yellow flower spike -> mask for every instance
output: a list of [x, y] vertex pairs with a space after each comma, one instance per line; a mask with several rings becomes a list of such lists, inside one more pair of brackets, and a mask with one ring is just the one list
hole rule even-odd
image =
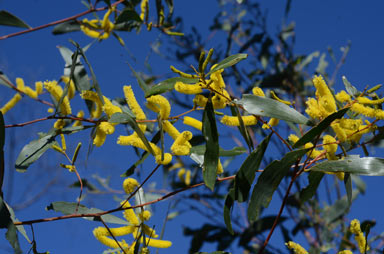
[[191, 181], [191, 172], [190, 170], [186, 170], [185, 175], [185, 179], [184, 183], [188, 186], [190, 185]]
[[147, 247], [143, 247], [140, 252], [140, 254], [149, 254], [150, 252], [148, 248]]
[[188, 74], [181, 71], [175, 68], [175, 67], [171, 65], [170, 68], [174, 73], [178, 74], [182, 77], [189, 78], [197, 78], [198, 76], [196, 75]]
[[74, 81], [67, 76], [62, 76], [61, 79], [65, 84], [68, 84], [69, 82], [68, 93], [68, 98], [71, 99], [74, 97], [76, 89], [75, 86]]
[[192, 137], [192, 133], [189, 131], [184, 131], [178, 136], [174, 142], [171, 147], [171, 151], [176, 155], [188, 155], [190, 151], [190, 147], [191, 147], [189, 143], [187, 143]]
[[339, 120], [339, 123], [340, 127], [345, 129], [352, 130], [357, 130], [362, 124], [362, 120], [360, 119], [349, 119], [343, 118]]
[[[137, 217], [134, 211], [134, 209], [125, 209], [123, 213], [124, 218], [133, 226], [141, 225], [140, 224], [139, 219]], [[123, 208], [127, 208], [131, 207], [130, 203], [127, 201], [122, 201], [121, 204], [125, 204], [123, 206]]]
[[[168, 135], [170, 135], [171, 136], [173, 140], [175, 140], [179, 137], [180, 133], [173, 124], [168, 121], [164, 121], [163, 123], [163, 127], [164, 131], [168, 133]], [[189, 142], [188, 143], [189, 145]]]
[[210, 79], [213, 81], [212, 85], [211, 85], [214, 90], [218, 90], [219, 91], [226, 87], [221, 73], [225, 70], [221, 69], [217, 71], [216, 71], [210, 75]]
[[288, 101], [280, 99], [275, 93], [274, 91], [269, 92], [271, 93], [272, 98], [278, 101], [287, 105], [292, 105], [292, 103]]
[[294, 144], [299, 140], [299, 137], [298, 136], [294, 134], [290, 134], [288, 138], [288, 140]]
[[[142, 109], [138, 103], [136, 99], [132, 89], [131, 86], [124, 86], [123, 88], [125, 97], [129, 107], [133, 113], [136, 117], [137, 120], [144, 120], [147, 118], [146, 117]], [[143, 133], [146, 129], [146, 124], [138, 124]]]
[[347, 135], [344, 128], [340, 127], [340, 124], [338, 123], [333, 123], [332, 122], [331, 127], [336, 134], [336, 135], [339, 140], [339, 141], [344, 142], [347, 140]]
[[132, 178], [126, 178], [123, 183], [123, 188], [126, 194], [129, 194], [133, 192], [139, 185], [138, 181], [136, 179]]
[[182, 82], [176, 82], [174, 87], [177, 92], [185, 94], [198, 94], [203, 92], [202, 85], [199, 83], [192, 85], [186, 84]]
[[19, 93], [16, 93], [1, 109], [0, 107], [0, 112], [1, 110], [2, 114], [5, 114], [6, 113], [16, 105], [18, 101], [20, 101], [22, 97]]
[[265, 97], [265, 95], [262, 89], [258, 87], [254, 87], [252, 90], [252, 93], [257, 96]]
[[114, 125], [108, 122], [101, 122], [98, 127], [99, 128], [108, 135], [113, 134], [115, 130]]
[[54, 108], [48, 108], [47, 111], [49, 113], [54, 113]]
[[62, 146], [63, 151], [66, 151], [66, 143], [64, 134], [60, 134]]
[[144, 210], [138, 214], [138, 216], [141, 222], [143, 222], [148, 221], [151, 217], [151, 212], [147, 210]]
[[[58, 103], [63, 93], [62, 87], [58, 85], [56, 81], [45, 81], [44, 84], [45, 89], [52, 95]], [[61, 105], [59, 106], [60, 108], [61, 114], [66, 115], [68, 115], [72, 113], [71, 108], [69, 102], [68, 96], [65, 96], [63, 100]]]
[[[81, 110], [77, 113], [76, 117], [81, 118], [85, 117], [84, 116], [84, 112], [85, 111]], [[73, 124], [73, 126], [82, 126], [82, 122], [78, 120], [76, 120]]]
[[[324, 146], [323, 146], [326, 152], [326, 156], [328, 160], [337, 160], [337, 157], [335, 156], [336, 150], [337, 152], [338, 145], [335, 138], [329, 135], [325, 135], [323, 138], [323, 142]], [[329, 144], [332, 143], [334, 144]]]
[[[239, 120], [237, 116], [230, 116], [224, 115], [222, 119], [221, 118], [221, 123], [222, 123], [229, 126], [239, 126], [240, 124]], [[253, 116], [254, 115], [250, 115], [248, 116], [242, 116], [242, 118], [244, 125], [256, 125], [258, 121], [257, 117]]]
[[308, 254], [308, 252], [300, 245], [292, 241], [290, 241], [284, 244], [290, 249], [293, 250], [294, 253], [297, 254]]
[[198, 94], [198, 96], [197, 94], [193, 100], [193, 103], [200, 107], [205, 107], [208, 100], [204, 95]]
[[226, 107], [227, 103], [228, 103], [231, 101], [227, 98], [231, 98], [230, 97], [228, 93], [225, 89], [222, 89], [221, 92], [221, 94], [217, 93], [212, 97], [212, 102], [214, 110], [215, 109], [222, 109]]
[[216, 174], [218, 175], [223, 173], [224, 171], [223, 167], [221, 163], [220, 159], [219, 157], [218, 164]]
[[[145, 244], [147, 246], [149, 246], [157, 248], [167, 248], [171, 247], [172, 243], [171, 241], [163, 240], [154, 239], [146, 237], [145, 240], [146, 241]], [[142, 244], [144, 240], [142, 239], [145, 237], [141, 237], [140, 240], [140, 241]]]
[[147, 14], [148, 6], [148, 0], [142, 0], [140, 6], [141, 11], [140, 16], [141, 20], [143, 20], [143, 22]]
[[188, 125], [197, 129], [201, 131], [202, 131], [202, 122], [194, 118], [187, 116], [185, 116], [183, 120], [183, 124]]
[[345, 92], [347, 91], [341, 90], [340, 92], [335, 95], [336, 99], [340, 102], [344, 103], [345, 102], [349, 102], [351, 101], [351, 97], [350, 95]]
[[62, 129], [65, 125], [65, 121], [62, 119], [58, 119], [54, 124], [54, 128], [57, 129]]
[[279, 119], [275, 118], [271, 118], [268, 123], [269, 124], [263, 124], [262, 127], [264, 129], [270, 129], [268, 128], [273, 127], [277, 125], [278, 125], [279, 121]]
[[363, 104], [375, 105], [382, 104], [384, 102], [384, 98], [379, 99], [375, 100], [372, 100], [366, 97], [358, 97], [357, 100], [358, 103]]
[[52, 145], [52, 149], [53, 149], [58, 152], [64, 154], [65, 154], [65, 153], [61, 147], [57, 145]]
[[75, 165], [69, 165], [61, 164], [60, 162], [60, 166], [64, 168], [69, 170], [70, 173], [75, 172], [76, 168], [75, 169]]
[[158, 235], [157, 235], [155, 230], [147, 225], [146, 224], [142, 224], [142, 226], [141, 224], [142, 230], [146, 235], [151, 237], [152, 238], [157, 238], [160, 236]]
[[[112, 248], [120, 248], [117, 243], [114, 239], [107, 237], [111, 235], [107, 228], [102, 227], [98, 227], [93, 230], [93, 233], [95, 237], [95, 238], [105, 245]], [[114, 228], [109, 228], [113, 236], [118, 237], [116, 236], [121, 236], [133, 233], [137, 227], [133, 226], [122, 226], [124, 227]], [[119, 241], [119, 243], [123, 249], [125, 249], [129, 248], [128, 244], [122, 241]]]
[[338, 254], [353, 254], [352, 251], [348, 250], [344, 250], [337, 253]]
[[355, 239], [358, 244], [360, 251], [360, 253], [365, 253], [365, 250], [369, 250], [370, 248], [367, 244], [366, 239], [361, 229], [359, 220], [355, 219], [351, 221], [350, 226], [350, 231], [355, 235]]
[[43, 92], [43, 82], [39, 81], [37, 82], [35, 82], [35, 89], [37, 93], [38, 94], [42, 94]]
[[[324, 152], [321, 150], [313, 149], [309, 151], [308, 150], [307, 154], [309, 157], [314, 159], [315, 158], [321, 155]], [[304, 148], [308, 149], [313, 147], [313, 144], [310, 142], [309, 142], [304, 145]]]
[[172, 160], [172, 155], [169, 153], [164, 153], [164, 157], [162, 161], [162, 155], [160, 154], [156, 155], [155, 158], [157, 164], [165, 165], [169, 164]]
[[108, 9], [108, 10], [104, 16], [101, 25], [101, 29], [103, 29], [105, 33], [109, 35], [112, 31], [114, 29], [114, 25], [109, 19], [110, 16], [113, 10], [114, 12], [116, 8], [114, 5], [112, 8]]
[[117, 106], [112, 104], [112, 103], [107, 97], [103, 96], [104, 102], [104, 106], [103, 104], [102, 110], [106, 113], [109, 118], [115, 113], [120, 113], [122, 112], [121, 108]]
[[332, 94], [324, 80], [322, 76], [321, 75], [319, 76], [315, 76], [313, 79], [313, 83], [316, 89], [316, 96], [319, 101], [319, 104], [326, 109], [326, 110], [329, 114], [335, 112], [336, 112], [336, 105], [335, 100]]
[[110, 34], [114, 28], [114, 24], [109, 19], [110, 14], [115, 10], [115, 7], [113, 7], [107, 11], [104, 16], [102, 21], [100, 23], [100, 20], [96, 19], [90, 20], [86, 19], [86, 18], [82, 20], [82, 25], [81, 23], [80, 28], [83, 32], [85, 34], [90, 37], [100, 39], [98, 40], [107, 39], [110, 35]]
[[171, 107], [169, 102], [166, 98], [161, 95], [155, 95], [148, 98], [147, 99], [147, 103], [148, 101], [147, 107], [149, 108], [160, 115], [161, 119], [168, 119], [169, 115], [170, 115]]
[[180, 168], [178, 172], [177, 171], [177, 175], [180, 181], [183, 182], [185, 181], [184, 175], [185, 177], [186, 169], [184, 168]]
[[306, 102], [307, 106], [307, 109], [305, 111], [309, 116], [315, 119], [321, 118], [322, 117], [322, 113], [319, 107], [317, 100], [313, 98], [308, 98]]
[[[132, 134], [134, 135], [126, 136], [119, 136], [117, 143], [117, 144], [121, 145], [132, 146], [142, 149], [148, 152], [149, 152], [147, 148], [140, 138], [136, 135], [138, 134]], [[149, 142], [150, 145], [155, 155], [161, 154], [161, 149], [151, 142]]]
[[102, 103], [97, 93], [93, 91], [85, 90], [80, 94], [80, 95], [82, 99], [87, 100], [94, 102], [95, 106], [91, 113], [92, 118], [98, 118], [101, 116], [102, 112]]
[[99, 147], [103, 145], [105, 141], [106, 137], [107, 134], [101, 129], [102, 128], [97, 127], [96, 132], [96, 134], [94, 138], [93, 143], [96, 147]]
[[17, 89], [21, 90], [22, 91], [23, 91], [25, 84], [23, 79], [21, 78], [16, 78], [16, 85]]

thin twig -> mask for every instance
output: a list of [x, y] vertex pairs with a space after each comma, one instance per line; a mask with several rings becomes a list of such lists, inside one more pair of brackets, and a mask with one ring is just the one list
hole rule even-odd
[[115, 241], [119, 247], [123, 252], [125, 254], [126, 254], [125, 250], [124, 250], [120, 244], [120, 243], [113, 234], [110, 229], [101, 217], [99, 217], [100, 221], [102, 222], [104, 226], [107, 230], [111, 236]]

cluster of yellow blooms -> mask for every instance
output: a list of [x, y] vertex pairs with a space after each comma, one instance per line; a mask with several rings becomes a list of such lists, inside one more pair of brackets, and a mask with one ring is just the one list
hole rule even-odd
[[[359, 251], [361, 254], [366, 253], [370, 248], [367, 244], [366, 239], [360, 227], [360, 223], [359, 220], [355, 219], [351, 221], [349, 229], [350, 232], [355, 235], [355, 241], [356, 241], [358, 245]], [[303, 248], [300, 244], [290, 241], [284, 244], [296, 254], [308, 254], [308, 253], [305, 248]], [[350, 250], [342, 250], [344, 251], [340, 251], [336, 254], [352, 254], [354, 253]]]
[[[154, 239], [159, 237], [154, 229], [143, 223], [151, 218], [151, 212], [147, 210], [142, 210], [140, 213], [136, 214], [134, 210], [129, 208], [131, 207], [128, 201], [121, 202], [122, 208], [125, 208], [123, 214], [125, 218], [129, 223], [129, 225], [117, 228], [112, 228], [98, 227], [93, 230], [93, 233], [96, 239], [106, 246], [116, 249], [122, 248], [126, 254], [133, 254], [137, 242], [144, 243], [144, 247], [141, 248], [140, 253], [145, 254], [149, 253], [148, 246], [156, 248], [169, 248], [172, 244], [172, 242], [164, 240]], [[126, 178], [123, 183], [123, 189], [128, 194], [132, 193], [140, 184], [134, 178]], [[109, 237], [117, 237], [132, 234], [134, 241], [130, 246], [125, 240], [117, 241]], [[118, 250], [114, 254], [121, 253]]]

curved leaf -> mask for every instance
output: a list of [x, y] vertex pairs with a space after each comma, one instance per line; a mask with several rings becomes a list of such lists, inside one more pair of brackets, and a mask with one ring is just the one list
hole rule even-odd
[[319, 124], [312, 128], [301, 137], [293, 146], [295, 148], [302, 146], [309, 142], [310, 142], [316, 137], [321, 134], [324, 130], [326, 130], [335, 119], [339, 119], [343, 117], [345, 113], [350, 109], [348, 108], [344, 108], [328, 116], [319, 123]]
[[260, 175], [254, 188], [252, 194], [248, 208], [248, 220], [252, 222], [256, 221], [259, 217], [262, 205], [264, 208], [268, 207], [274, 193], [281, 181], [288, 173], [292, 164], [293, 164], [306, 153], [309, 149], [302, 149], [289, 152], [280, 160], [276, 160], [269, 164]]
[[[243, 147], [233, 147], [232, 149], [228, 150], [222, 149], [224, 148], [219, 147], [219, 156], [222, 156], [227, 157], [240, 155], [245, 153], [248, 151]], [[194, 153], [198, 155], [204, 155], [204, 154], [206, 150], [206, 146], [204, 145], [197, 145], [199, 146], [194, 146], [190, 149], [190, 153]]]
[[216, 125], [216, 121], [213, 106], [211, 101], [210, 97], [204, 110], [203, 117], [203, 125], [202, 130], [204, 137], [206, 141], [206, 150], [204, 154], [204, 160], [203, 177], [205, 185], [213, 191], [216, 180], [219, 156], [219, 151], [218, 134]]
[[136, 11], [129, 7], [128, 7], [124, 9], [117, 18], [115, 23], [117, 24], [125, 22], [132, 21], [142, 22], [140, 15], [138, 15]]
[[245, 94], [242, 99], [237, 101], [236, 103], [242, 105], [246, 111], [252, 114], [257, 115], [276, 118], [283, 120], [300, 124], [312, 125], [309, 119], [294, 109], [285, 104], [273, 99], [257, 96], [255, 95]]
[[52, 33], [55, 35], [63, 34], [71, 32], [80, 31], [80, 25], [78, 21], [72, 20], [71, 21], [65, 22], [57, 25], [53, 28]]
[[213, 69], [209, 71], [206, 75], [213, 73], [218, 70], [227, 68], [234, 65], [243, 60], [247, 58], [248, 55], [243, 53], [238, 54], [232, 55], [226, 58], [217, 64]]
[[14, 253], [19, 254], [23, 253], [22, 252], [20, 248], [20, 247], [17, 234], [17, 229], [12, 220], [10, 210], [9, 212], [8, 208], [1, 195], [0, 198], [0, 228], [6, 228], [7, 230], [6, 234], [6, 238], [12, 246], [14, 250]]
[[[59, 202], [54, 202], [50, 204], [50, 205], [46, 207], [46, 210], [55, 210], [53, 211], [64, 213], [62, 214], [67, 215], [76, 213], [76, 211], [77, 203], [72, 203], [68, 202], [58, 201]], [[101, 216], [104, 222], [118, 224], [127, 225], [129, 224], [127, 221], [120, 218], [111, 214], [106, 214]], [[80, 204], [78, 207], [77, 213], [80, 214], [90, 214], [103, 212], [102, 210], [95, 208], [88, 208], [83, 205]], [[82, 217], [85, 219], [89, 220], [98, 221], [98, 217]]]
[[305, 188], [300, 191], [300, 201], [304, 203], [313, 197], [316, 192], [319, 185], [324, 175], [324, 173], [320, 172], [311, 172], [308, 174], [308, 178], [309, 184]]
[[182, 82], [188, 84], [193, 84], [199, 81], [198, 80], [197, 78], [196, 78], [174, 77], [163, 81], [149, 88], [145, 93], [145, 97], [149, 97], [150, 96], [164, 93], [170, 91], [172, 91], [176, 82]]
[[372, 176], [384, 176], [384, 158], [369, 157], [365, 157], [361, 158], [357, 155], [346, 156], [343, 160], [326, 161], [319, 163], [309, 169], [310, 171], [331, 172], [344, 172], [354, 174]]
[[0, 25], [7, 26], [12, 26], [26, 28], [32, 28], [22, 20], [14, 15], [6, 11], [2, 10], [1, 12], [0, 10]]

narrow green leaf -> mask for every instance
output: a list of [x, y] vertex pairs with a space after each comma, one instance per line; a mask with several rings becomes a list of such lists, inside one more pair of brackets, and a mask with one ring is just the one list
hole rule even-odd
[[255, 148], [254, 147], [253, 142], [250, 136], [247, 128], [245, 127], [242, 116], [241, 116], [238, 108], [237, 105], [232, 106], [232, 104], [230, 108], [233, 116], [237, 116], [240, 124], [238, 127], [239, 130], [242, 136], [246, 142], [250, 152], [251, 151]]
[[206, 141], [206, 150], [204, 155], [204, 159], [203, 176], [205, 185], [213, 191], [216, 180], [219, 156], [219, 150], [218, 135], [215, 116], [211, 99], [210, 97], [204, 110], [203, 117], [203, 123], [202, 132]]
[[11, 82], [5, 74], [0, 70], [0, 85], [3, 85], [9, 88], [12, 88], [10, 84], [11, 84]]
[[350, 95], [355, 97], [359, 95], [360, 93], [357, 89], [357, 88], [352, 85], [347, 79], [345, 76], [342, 76], [342, 79], [347, 92], [349, 93], [347, 94], [351, 94]]
[[146, 91], [145, 96], [145, 97], [149, 97], [153, 95], [161, 94], [170, 91], [172, 91], [176, 82], [182, 82], [188, 84], [193, 84], [198, 82], [198, 79], [196, 78], [175, 77], [174, 77], [163, 81], [151, 87]]
[[32, 28], [22, 20], [14, 15], [4, 10], [1, 10], [0, 13], [0, 25], [7, 26], [11, 26], [25, 28]]
[[233, 230], [231, 220], [231, 211], [234, 204], [235, 199], [235, 195], [234, 188], [231, 188], [227, 194], [226, 196], [224, 205], [223, 210], [223, 215], [225, 224], [228, 231], [233, 235], [234, 235], [234, 231]]
[[[32, 242], [31, 241], [29, 238], [23, 225], [17, 225], [16, 227], [17, 229], [24, 237], [28, 242]], [[14, 222], [19, 222], [19, 221], [15, 216], [14, 210], [4, 201], [4, 203], [6, 206], [10, 214], [11, 220]]]
[[278, 119], [296, 123], [301, 124], [312, 125], [309, 119], [294, 109], [285, 104], [273, 99], [248, 94], [244, 94], [242, 99], [237, 101], [237, 103], [243, 106], [246, 111], [252, 114], [257, 115], [276, 118]]
[[25, 172], [29, 166], [43, 155], [45, 151], [52, 147], [54, 140], [55, 142], [55, 137], [53, 134], [49, 134], [39, 138], [41, 139], [31, 141], [29, 144], [25, 145], [19, 154], [16, 160], [15, 165], [17, 171], [21, 172]]
[[14, 224], [11, 218], [11, 215], [4, 201], [3, 200], [2, 196], [0, 196], [0, 228], [6, 228], [7, 230], [6, 234], [6, 238], [14, 249], [14, 253], [21, 254], [22, 252], [20, 248], [20, 247], [18, 239], [16, 226]]
[[63, 34], [71, 32], [80, 31], [80, 26], [79, 22], [75, 20], [70, 20], [72, 21], [65, 22], [57, 25], [53, 28], [52, 33], [55, 35]]
[[345, 173], [344, 176], [344, 183], [347, 195], [348, 207], [347, 211], [348, 210], [350, 209], [352, 202], [352, 183], [351, 174], [349, 173]]
[[341, 160], [325, 161], [317, 164], [308, 170], [314, 171], [327, 172], [344, 172], [354, 174], [372, 176], [384, 176], [384, 158], [369, 157], [365, 157], [361, 158], [357, 155], [350, 155]]
[[152, 155], [156, 155], [155, 154], [147, 139], [144, 134], [141, 130], [136, 122], [133, 117], [132, 117], [127, 113], [122, 113], [118, 112], [118, 113], [113, 114], [110, 118], [108, 122], [113, 123], [127, 123], [132, 127], [144, 144], [148, 150]]
[[302, 149], [289, 152], [280, 160], [276, 160], [269, 164], [264, 170], [258, 178], [257, 182], [253, 190], [248, 208], [248, 220], [252, 222], [256, 221], [259, 217], [262, 205], [264, 208], [268, 207], [274, 193], [281, 181], [288, 173], [292, 165], [308, 151], [308, 149]]
[[321, 181], [324, 175], [324, 173], [320, 172], [309, 172], [308, 177], [309, 184], [304, 189], [300, 191], [300, 201], [304, 203], [310, 199], [314, 196]]
[[[86, 179], [82, 179], [82, 183], [84, 188], [86, 188], [90, 191], [98, 191], [97, 187], [91, 183]], [[77, 181], [72, 184], [68, 186], [71, 188], [77, 188], [81, 187], [80, 181]]]
[[[65, 215], [73, 214], [77, 212], [76, 211], [77, 203], [72, 203], [68, 202], [58, 201], [59, 202], [54, 202], [50, 204], [50, 205], [46, 207], [46, 210], [54, 210], [54, 211], [63, 213]], [[125, 220], [121, 219], [118, 217], [111, 214], [106, 214], [101, 216], [104, 222], [124, 225], [128, 225], [129, 223]], [[83, 205], [79, 204], [77, 213], [80, 214], [91, 214], [103, 212], [102, 210], [95, 208], [88, 208]], [[100, 220], [96, 217], [82, 217], [85, 219], [93, 221], [97, 221]]]
[[117, 18], [115, 23], [117, 24], [126, 22], [131, 21], [142, 22], [142, 21], [139, 14], [131, 8], [129, 7], [128, 7], [124, 9]]
[[[340, 199], [336, 200], [334, 204], [332, 206], [325, 208], [324, 213], [322, 217], [327, 224], [332, 222], [341, 216], [345, 215], [349, 209], [348, 200], [347, 196], [345, 195]], [[353, 190], [352, 195], [352, 201], [356, 198], [359, 193], [357, 190]]]
[[324, 119], [318, 124], [303, 135], [292, 147], [297, 148], [304, 145], [309, 142], [310, 142], [318, 136], [329, 127], [332, 122], [336, 119], [339, 119], [343, 117], [345, 113], [350, 109], [348, 108], [344, 108], [328, 116]]
[[131, 65], [128, 64], [129, 67], [136, 78], [136, 81], [137, 79], [139, 85], [143, 91], [145, 95], [146, 94], [147, 94], [149, 90], [149, 87], [148, 86], [139, 74], [136, 72], [135, 71], [131, 66]]
[[[233, 147], [232, 149], [228, 150], [222, 149], [224, 148], [219, 147], [219, 156], [222, 157], [228, 157], [240, 155], [245, 153], [248, 151], [243, 147]], [[206, 150], [206, 145], [199, 145], [191, 148], [190, 151], [191, 154], [194, 153], [198, 155], [204, 155]]]
[[235, 198], [238, 202], [245, 202], [248, 198], [249, 192], [257, 171], [258, 170], [270, 140], [272, 133], [264, 139], [252, 153], [248, 156], [241, 166], [239, 170], [236, 174], [235, 180], [234, 184]]
[[0, 110], [0, 150], [3, 150], [5, 142], [5, 127], [4, 118], [2, 113]]
[[3, 150], [5, 143], [5, 127], [3, 115], [1, 111], [0, 112], [0, 197], [3, 194], [2, 189], [4, 178], [5, 169], [4, 166], [4, 148]]
[[218, 70], [227, 68], [234, 65], [243, 60], [247, 58], [248, 55], [243, 53], [238, 54], [232, 55], [226, 58], [217, 64], [213, 69], [209, 71], [206, 75], [211, 75], [209, 74], [213, 73]]

